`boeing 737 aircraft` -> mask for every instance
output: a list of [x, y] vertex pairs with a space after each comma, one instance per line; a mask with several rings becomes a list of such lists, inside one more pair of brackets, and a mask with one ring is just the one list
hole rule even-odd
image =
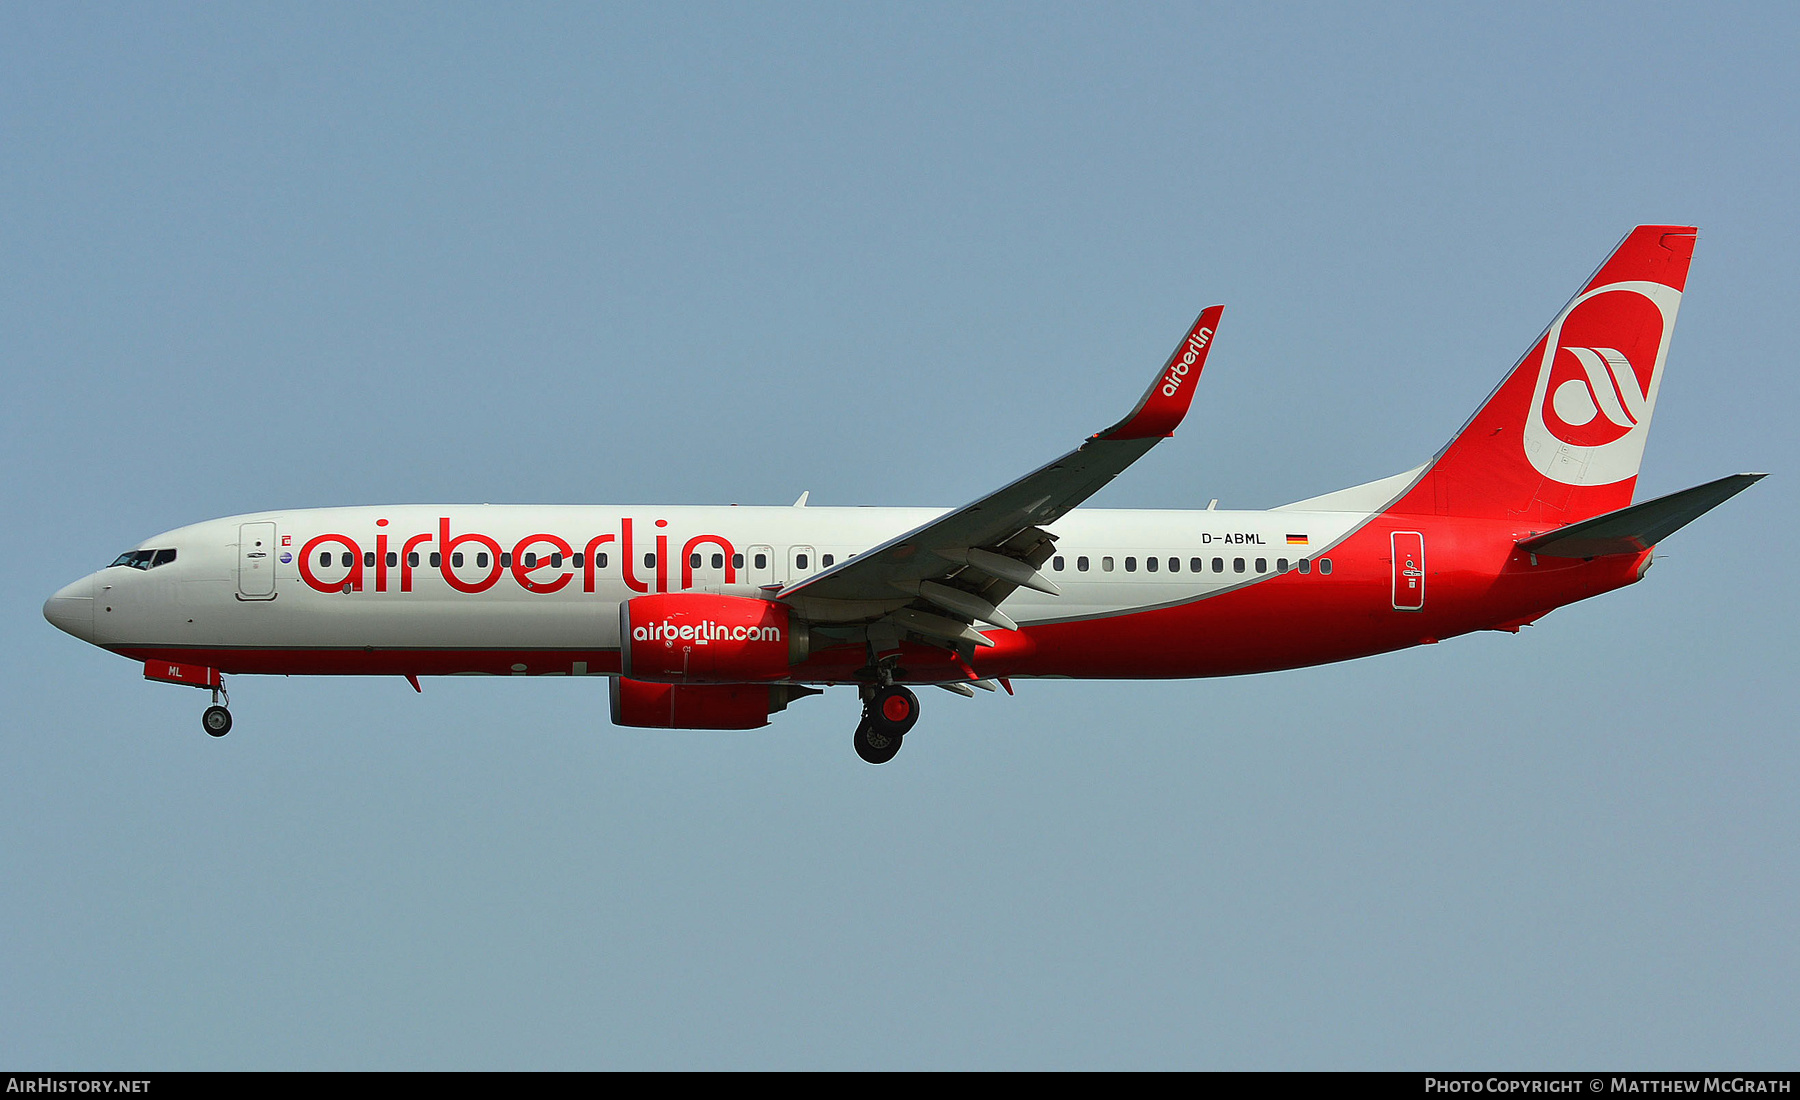
[[225, 674], [403, 675], [462, 674], [608, 676], [614, 723], [650, 728], [748, 729], [825, 686], [855, 685], [864, 703], [853, 746], [870, 764], [891, 760], [920, 715], [914, 686], [935, 685], [966, 696], [1023, 678], [1173, 678], [1255, 673], [1362, 657], [1485, 629], [1515, 632], [1557, 607], [1639, 581], [1659, 541], [1763, 476], [1740, 473], [1634, 506], [1631, 499], [1697, 232], [1661, 224], [1632, 230], [1457, 435], [1428, 463], [1392, 477], [1265, 511], [1120, 511], [1077, 507], [1178, 427], [1189, 407], [1222, 315], [1218, 305], [1202, 311], [1131, 413], [1057, 460], [955, 510], [796, 507], [394, 506], [275, 511], [217, 519], [157, 535], [48, 599], [43, 614], [62, 631], [143, 664], [145, 678], [211, 690], [202, 725], [216, 737], [231, 729]]

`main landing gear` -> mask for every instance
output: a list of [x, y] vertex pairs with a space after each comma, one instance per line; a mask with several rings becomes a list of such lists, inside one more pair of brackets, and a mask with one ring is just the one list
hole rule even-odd
[[892, 759], [900, 750], [904, 735], [913, 727], [919, 716], [920, 706], [916, 695], [903, 685], [889, 684], [880, 688], [865, 688], [863, 714], [854, 736], [853, 744], [858, 755], [869, 764], [882, 764]]

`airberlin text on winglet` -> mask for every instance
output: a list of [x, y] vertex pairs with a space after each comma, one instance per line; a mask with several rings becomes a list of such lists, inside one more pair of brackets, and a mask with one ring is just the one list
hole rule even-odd
[[1187, 337], [1185, 353], [1171, 365], [1165, 379], [1162, 389], [1163, 396], [1172, 397], [1176, 394], [1189, 372], [1208, 344], [1213, 334], [1213, 328], [1201, 327]]
[[1096, 440], [1120, 441], [1167, 437], [1183, 419], [1192, 400], [1194, 387], [1185, 384], [1201, 373], [1224, 308], [1216, 304], [1204, 310], [1195, 321], [1131, 414], [1124, 420], [1095, 436]]

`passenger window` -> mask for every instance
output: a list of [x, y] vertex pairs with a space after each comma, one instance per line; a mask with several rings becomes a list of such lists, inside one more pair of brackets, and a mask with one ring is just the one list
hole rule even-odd
[[1267, 572], [1267, 559], [1258, 557], [1255, 561], [1255, 568], [1257, 573], [1262, 573]]
[[1054, 571], [1064, 571], [1065, 567], [1065, 558], [1061, 556], [1057, 556], [1053, 558], [1052, 565]]
[[609, 555], [604, 552], [597, 552], [594, 559], [595, 569], [604, 568], [608, 565]]
[[1240, 557], [1233, 560], [1233, 571], [1236, 573], [1243, 573], [1245, 570], [1245, 559]]
[[1078, 556], [1076, 563], [1077, 570], [1083, 572], [1089, 571], [1090, 567], [1090, 559], [1086, 556]]
[[1323, 558], [1319, 560], [1319, 571], [1321, 574], [1328, 575], [1332, 573], [1332, 561], [1328, 558]]
[[808, 555], [804, 554], [798, 554], [795, 560], [797, 568], [803, 570], [808, 569]]
[[550, 562], [551, 567], [560, 569], [562, 566], [562, 554], [560, 552], [551, 554]]
[[396, 552], [388, 551], [385, 557], [387, 567], [392, 568], [396, 567], [398, 563], [398, 556]]
[[1215, 557], [1212, 563], [1212, 569], [1214, 573], [1223, 573], [1225, 569], [1223, 558]]
[[321, 567], [327, 567], [331, 565], [331, 554], [328, 552], [321, 552], [319, 556], [319, 563]]
[[485, 552], [478, 552], [476, 556], [476, 566], [480, 568], [486, 568], [489, 563], [489, 555]]
[[418, 552], [414, 551], [407, 554], [408, 566], [416, 568], [420, 563], [420, 556]]
[[1278, 558], [1276, 564], [1276, 572], [1284, 574], [1289, 570], [1289, 560], [1284, 558]]
[[[503, 551], [500, 555], [500, 563], [503, 568], [510, 568], [512, 564], [512, 557], [510, 552]], [[526, 555], [523, 560], [528, 560], [531, 555]]]
[[[573, 568], [582, 568], [584, 564], [584, 555], [578, 552], [571, 555], [570, 562]], [[561, 555], [553, 555], [553, 565], [557, 564], [555, 559]]]
[[341, 554], [341, 565], [345, 568], [349, 568], [353, 566], [354, 562], [354, 555], [348, 551]]
[[734, 569], [740, 569], [744, 568], [744, 555], [741, 553], [734, 553], [732, 556], [732, 565]]
[[1110, 556], [1103, 556], [1101, 560], [1101, 565], [1102, 571], [1110, 572], [1114, 570], [1114, 559]]
[[823, 567], [829, 568], [834, 564], [835, 558], [833, 554], [822, 554], [821, 562]]
[[451, 556], [451, 564], [453, 568], [459, 568], [463, 566], [464, 560], [464, 555], [460, 552], [453, 552]]
[[1309, 574], [1311, 571], [1311, 562], [1307, 559], [1299, 559], [1297, 563], [1298, 571], [1302, 574]]
[[1180, 559], [1176, 557], [1170, 557], [1168, 560], [1168, 569], [1171, 573], [1180, 571]]
[[1204, 559], [1198, 557], [1189, 559], [1189, 571], [1195, 573], [1202, 573], [1204, 570]]
[[698, 553], [691, 553], [689, 559], [689, 564], [690, 568], [700, 568], [702, 563], [702, 555]]
[[1145, 561], [1145, 567], [1148, 572], [1156, 572], [1159, 567], [1159, 562], [1157, 558], [1153, 557], [1147, 557]]
[[1137, 559], [1133, 556], [1128, 556], [1124, 559], [1125, 571], [1130, 572], [1135, 572], [1137, 567]]
[[754, 567], [758, 569], [763, 569], [768, 567], [768, 559], [766, 554], [758, 553], [754, 559]]
[[429, 558], [429, 563], [432, 568], [441, 568], [441, 554], [438, 552], [431, 552]]
[[375, 565], [375, 554], [371, 551], [367, 551], [363, 553], [364, 563], [364, 567], [372, 569]]
[[721, 553], [716, 553], [712, 555], [711, 563], [711, 567], [715, 569], [722, 569], [724, 566], [724, 555]]
[[[535, 568], [537, 564], [537, 558], [534, 552], [528, 552], [522, 556], [523, 564], [524, 568], [529, 569]], [[502, 565], [510, 567], [510, 562], [506, 560], [509, 555], [502, 554]]]

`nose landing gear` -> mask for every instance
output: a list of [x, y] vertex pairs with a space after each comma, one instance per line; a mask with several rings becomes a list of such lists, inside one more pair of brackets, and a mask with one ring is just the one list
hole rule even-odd
[[209, 706], [203, 713], [202, 722], [203, 727], [208, 734], [215, 737], [222, 737], [230, 731], [232, 724], [232, 718], [228, 709], [221, 705]]
[[225, 674], [206, 664], [181, 664], [174, 661], [145, 661], [144, 666], [144, 679], [172, 684], [186, 684], [191, 688], [204, 688], [212, 691], [212, 704], [200, 717], [200, 726], [213, 736], [226, 736], [230, 731], [230, 700], [230, 692], [225, 690]]
[[232, 727], [232, 717], [228, 709], [229, 698], [220, 676], [218, 683], [212, 687], [213, 704], [203, 712], [202, 725], [205, 732], [214, 737], [224, 737]]
[[904, 685], [890, 684], [876, 689], [866, 689], [863, 715], [854, 736], [853, 744], [859, 757], [871, 764], [882, 764], [892, 759], [900, 750], [904, 736], [917, 721], [920, 710], [918, 697]]
[[205, 732], [214, 737], [223, 737], [232, 728], [232, 719], [228, 709], [229, 699], [220, 670], [214, 667], [153, 660], [145, 662], [144, 675], [147, 680], [178, 684], [211, 690], [212, 705], [205, 710], [202, 717], [202, 725]]

